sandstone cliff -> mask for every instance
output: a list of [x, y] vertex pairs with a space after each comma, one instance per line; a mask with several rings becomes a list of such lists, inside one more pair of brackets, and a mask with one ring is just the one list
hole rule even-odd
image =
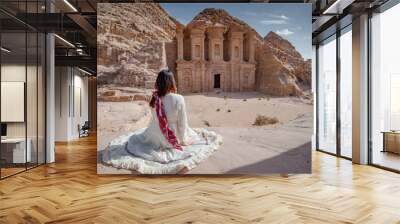
[[99, 85], [106, 84], [112, 84], [124, 86], [147, 87], [151, 88], [157, 73], [159, 70], [168, 66], [174, 68], [176, 59], [176, 44], [174, 40], [176, 33], [176, 26], [178, 22], [170, 16], [159, 4], [143, 3], [130, 4], [128, 8], [125, 4], [103, 3], [98, 9], [98, 81]]
[[226, 11], [222, 9], [208, 8], [206, 8], [193, 18], [193, 20], [187, 25], [201, 21], [204, 21], [206, 26], [212, 26], [218, 24], [219, 24], [223, 25], [227, 27], [233, 25], [235, 25], [245, 30], [250, 30], [254, 31], [259, 39], [261, 40], [262, 38], [252, 27], [245, 22], [237, 18], [232, 16]]
[[264, 39], [263, 43], [259, 46], [258, 53], [257, 77], [258, 83], [257, 90], [268, 94], [280, 96], [302, 96], [307, 95], [311, 87], [311, 60], [305, 60], [290, 42], [273, 32], [269, 32]]
[[[98, 85], [111, 84], [118, 86], [128, 86], [152, 88], [157, 73], [161, 68], [169, 67], [175, 74], [177, 53], [176, 36], [176, 27], [180, 24], [172, 17], [157, 3], [140, 3], [132, 4], [128, 7], [124, 4], [102, 3], [101, 7], [98, 7]], [[277, 96], [303, 96], [308, 94], [311, 87], [311, 60], [305, 60], [290, 42], [271, 31], [264, 39], [248, 24], [232, 16], [226, 10], [209, 8], [199, 13], [188, 25], [201, 21], [208, 25], [220, 24], [226, 26], [236, 25], [244, 29], [254, 31], [258, 38], [256, 61], [257, 65], [256, 73], [257, 87], [258, 91]]]

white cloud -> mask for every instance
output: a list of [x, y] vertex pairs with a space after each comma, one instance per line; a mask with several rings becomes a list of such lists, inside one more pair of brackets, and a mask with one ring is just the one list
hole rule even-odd
[[259, 18], [270, 18], [266, 20], [282, 20], [286, 21], [289, 20], [289, 17], [283, 14], [277, 14], [267, 13], [263, 13], [252, 11], [242, 11], [241, 13], [246, 16], [249, 16]]
[[270, 17], [284, 20], [289, 20], [289, 17], [285, 16], [287, 15], [280, 14], [282, 15], [271, 14]]
[[289, 20], [289, 17], [288, 17], [284, 15], [279, 16], [283, 19], [288, 20]]
[[262, 20], [259, 22], [265, 25], [269, 25], [273, 24], [274, 25], [287, 24], [287, 21], [282, 19], [281, 20], [273, 19], [269, 19], [265, 20]]
[[294, 34], [294, 32], [289, 30], [290, 29], [283, 29], [281, 30], [277, 30], [276, 32], [278, 35], [287, 36]]

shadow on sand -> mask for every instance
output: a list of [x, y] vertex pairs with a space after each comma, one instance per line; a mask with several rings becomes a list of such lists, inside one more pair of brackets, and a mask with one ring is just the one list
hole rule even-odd
[[[298, 147], [297, 147], [271, 158], [269, 158], [259, 162], [230, 170], [224, 173], [214, 173], [217, 175], [210, 175], [217, 177], [223, 175], [233, 176], [236, 175], [257, 175], [280, 174], [290, 174], [311, 173], [311, 142], [308, 142]], [[103, 163], [101, 159], [106, 150], [98, 151], [97, 163], [100, 163], [106, 166], [110, 166]], [[201, 174], [185, 174], [185, 176], [204, 176]], [[144, 176], [154, 176], [152, 175], [145, 175], [138, 173], [134, 171], [130, 171], [134, 174]], [[156, 176], [164, 176], [162, 175], [153, 175]], [[174, 176], [179, 174], [171, 174]], [[126, 153], [120, 153], [124, 155]]]
[[266, 159], [262, 161], [241, 167], [230, 170], [224, 173], [227, 174], [257, 174], [264, 175], [262, 174], [285, 173], [290, 174], [307, 173], [311, 173], [311, 142], [307, 142], [307, 143], [287, 151], [274, 157]]

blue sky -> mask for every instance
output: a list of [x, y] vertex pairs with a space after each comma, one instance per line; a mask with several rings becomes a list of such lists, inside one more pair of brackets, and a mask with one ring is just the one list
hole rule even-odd
[[303, 56], [305, 58], [311, 58], [311, 32], [311, 4], [292, 4], [288, 3], [284, 4], [276, 3], [271, 4], [265, 3], [162, 3], [161, 6], [173, 17], [183, 24], [187, 24], [189, 22], [200, 12], [206, 8], [221, 8], [226, 10], [231, 15], [244, 21], [254, 28], [263, 38], [268, 32], [273, 31], [290, 41]]

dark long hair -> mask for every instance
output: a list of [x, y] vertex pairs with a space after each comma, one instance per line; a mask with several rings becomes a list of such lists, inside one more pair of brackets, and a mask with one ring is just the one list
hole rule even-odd
[[[169, 93], [170, 92], [176, 92], [177, 90], [175, 81], [174, 76], [172, 72], [168, 70], [161, 70], [158, 74], [155, 85], [156, 93], [159, 96], [157, 97], [162, 97]], [[155, 97], [153, 96], [150, 101], [149, 105], [154, 108], [155, 104]]]

